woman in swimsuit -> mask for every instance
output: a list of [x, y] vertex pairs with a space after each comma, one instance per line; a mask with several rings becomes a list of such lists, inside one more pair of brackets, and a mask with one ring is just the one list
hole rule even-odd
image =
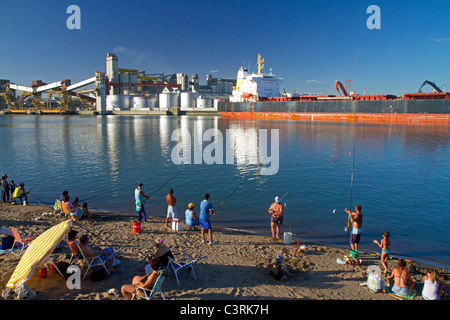
[[390, 252], [389, 247], [390, 249], [390, 234], [387, 230], [382, 233], [383, 237], [380, 244], [377, 240], [372, 241], [375, 243], [381, 248], [381, 262], [384, 268], [384, 274], [388, 273], [387, 272], [387, 261], [389, 257]]
[[398, 267], [394, 269], [391, 275], [388, 279], [391, 287], [392, 292], [396, 294], [405, 296], [410, 295], [413, 287], [414, 287], [415, 283], [413, 280], [409, 271], [405, 269], [406, 265], [406, 261], [403, 259], [399, 259]]

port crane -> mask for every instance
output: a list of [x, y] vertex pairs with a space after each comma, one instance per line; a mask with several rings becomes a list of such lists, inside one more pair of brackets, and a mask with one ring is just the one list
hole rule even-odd
[[426, 85], [428, 85], [432, 87], [434, 93], [435, 92], [441, 93], [442, 91], [438, 86], [437, 88], [436, 84], [430, 81], [426, 80], [424, 80], [421, 86], [418, 91], [418, 93], [419, 93], [423, 92], [420, 90]]
[[342, 96], [348, 96], [348, 93], [350, 89], [351, 79], [347, 79], [346, 83], [346, 87], [345, 89], [343, 85], [340, 81], [336, 80], [335, 83], [335, 88], [341, 97]]

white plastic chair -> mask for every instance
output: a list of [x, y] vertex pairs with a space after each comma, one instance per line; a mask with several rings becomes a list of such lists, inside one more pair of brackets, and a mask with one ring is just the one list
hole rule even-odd
[[97, 266], [102, 265], [106, 271], [109, 277], [110, 273], [106, 266], [101, 258], [101, 255], [95, 256], [96, 257], [87, 258], [83, 251], [78, 243], [79, 242], [75, 242], [84, 260], [87, 267], [87, 269], [82, 279], [83, 280], [84, 280], [89, 270], [93, 267]]
[[194, 263], [202, 259], [207, 257], [207, 255], [204, 256], [200, 258], [193, 260], [191, 260], [186, 254], [182, 257], [184, 258], [179, 262], [174, 261], [170, 256], [169, 258], [168, 269], [174, 271], [178, 285], [180, 285], [178, 277], [178, 272], [184, 269], [189, 270], [191, 271], [194, 278], [196, 281], [196, 277], [194, 267]]

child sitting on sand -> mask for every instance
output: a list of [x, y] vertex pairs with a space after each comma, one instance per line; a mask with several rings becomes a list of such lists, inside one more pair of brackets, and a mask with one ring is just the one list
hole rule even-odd
[[387, 230], [382, 233], [383, 238], [380, 243], [376, 240], [372, 241], [375, 243], [381, 248], [381, 262], [384, 268], [384, 272], [382, 273], [386, 274], [387, 272], [387, 261], [389, 257], [390, 253], [390, 243], [391, 245], [390, 238], [390, 234]]

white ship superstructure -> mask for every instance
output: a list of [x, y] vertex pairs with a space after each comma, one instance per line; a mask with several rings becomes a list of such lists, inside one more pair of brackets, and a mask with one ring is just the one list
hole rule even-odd
[[261, 59], [260, 53], [258, 56], [258, 74], [253, 73], [249, 74], [247, 68], [241, 67], [238, 71], [236, 84], [230, 97], [230, 102], [242, 102], [257, 101], [261, 98], [279, 97], [280, 93], [280, 86], [282, 79], [276, 78], [270, 70], [270, 74], [262, 74], [261, 71], [264, 67], [264, 59]]

